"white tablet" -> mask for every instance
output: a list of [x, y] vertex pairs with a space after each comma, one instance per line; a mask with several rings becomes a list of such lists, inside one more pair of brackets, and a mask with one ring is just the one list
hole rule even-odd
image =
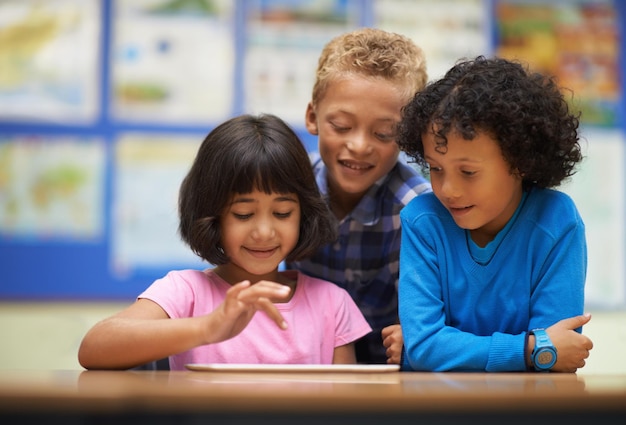
[[295, 372], [299, 373], [322, 372], [339, 373], [343, 372], [358, 373], [373, 373], [396, 372], [400, 369], [400, 365], [376, 364], [332, 364], [328, 365], [316, 364], [227, 364], [211, 363], [205, 364], [197, 363], [185, 364], [186, 369], [197, 371], [226, 372]]

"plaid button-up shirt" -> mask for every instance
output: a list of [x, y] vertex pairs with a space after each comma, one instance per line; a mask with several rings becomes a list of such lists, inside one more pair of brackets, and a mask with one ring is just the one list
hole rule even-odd
[[[386, 363], [386, 356], [380, 333], [383, 328], [391, 324], [398, 323], [398, 311], [397, 289], [399, 273], [400, 229], [399, 211], [417, 195], [432, 191], [429, 182], [416, 170], [400, 160], [389, 174], [372, 186], [352, 212], [339, 223], [339, 238], [333, 243], [322, 247], [309, 259], [289, 264], [288, 268], [295, 268], [306, 274], [333, 282], [346, 289], [359, 307], [373, 330], [365, 339], [357, 349], [357, 361], [367, 363]], [[319, 159], [314, 159], [313, 166], [319, 188], [325, 197], [328, 193], [325, 164]]]

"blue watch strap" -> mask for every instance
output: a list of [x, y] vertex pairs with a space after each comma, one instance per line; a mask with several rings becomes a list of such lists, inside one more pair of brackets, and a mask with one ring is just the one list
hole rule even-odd
[[535, 345], [531, 357], [532, 363], [535, 369], [536, 370], [545, 372], [550, 370], [556, 362], [557, 358], [557, 350], [553, 345], [545, 329], [538, 328], [531, 331], [529, 333], [535, 336]]
[[530, 332], [535, 336], [535, 349], [541, 347], [552, 346], [552, 343], [545, 329], [535, 329]]

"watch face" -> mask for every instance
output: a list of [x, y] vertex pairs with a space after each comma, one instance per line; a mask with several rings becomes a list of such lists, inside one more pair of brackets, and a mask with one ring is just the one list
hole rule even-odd
[[549, 364], [553, 361], [554, 357], [554, 355], [552, 351], [548, 350], [541, 350], [543, 351], [539, 352], [536, 358], [537, 363], [541, 365], [545, 365]]

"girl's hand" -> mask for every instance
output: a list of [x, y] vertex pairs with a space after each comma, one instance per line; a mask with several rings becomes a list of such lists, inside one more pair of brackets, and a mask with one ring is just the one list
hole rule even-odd
[[386, 326], [381, 332], [381, 335], [383, 340], [383, 344], [386, 348], [387, 362], [389, 364], [400, 364], [403, 346], [403, 337], [400, 324]]
[[282, 329], [287, 329], [287, 324], [271, 300], [278, 301], [286, 300], [291, 290], [288, 286], [268, 281], [259, 281], [253, 285], [247, 280], [234, 285], [227, 291], [225, 300], [219, 305], [217, 309], [206, 317], [210, 320], [207, 330], [207, 342], [214, 343], [229, 339], [239, 334], [249, 323], [257, 311], [262, 311], [266, 314]]
[[551, 370], [555, 372], [576, 372], [577, 369], [585, 366], [586, 360], [589, 356], [589, 351], [593, 348], [593, 344], [590, 338], [574, 330], [588, 323], [591, 318], [590, 313], [561, 320], [547, 329], [546, 330], [553, 344], [557, 350], [557, 361]]

